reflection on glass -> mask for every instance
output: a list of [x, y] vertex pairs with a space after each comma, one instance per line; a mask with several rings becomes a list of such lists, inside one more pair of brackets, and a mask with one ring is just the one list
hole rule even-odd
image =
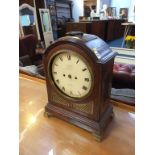
[[128, 112], [128, 113], [130, 117], [130, 118], [135, 119], [135, 114], [130, 112]]
[[32, 105], [33, 103], [33, 101], [31, 101], [27, 104]]
[[21, 26], [29, 26], [30, 24], [30, 22], [29, 15], [22, 15], [24, 16], [20, 16], [21, 22]]
[[48, 24], [50, 24], [49, 20], [50, 22], [48, 12], [43, 12], [42, 10], [41, 14], [43, 26], [44, 32], [52, 31], [50, 29], [50, 25]]
[[34, 16], [34, 8], [27, 4], [24, 4], [20, 6], [19, 12], [20, 18], [21, 26], [31, 26], [35, 25]]
[[33, 114], [32, 116], [30, 116], [29, 120], [29, 124], [34, 124], [36, 122], [36, 118]]
[[48, 153], [48, 155], [53, 155], [53, 149], [51, 149]]

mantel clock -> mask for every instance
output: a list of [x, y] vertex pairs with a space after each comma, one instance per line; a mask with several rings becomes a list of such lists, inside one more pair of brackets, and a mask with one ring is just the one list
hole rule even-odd
[[74, 36], [66, 36], [59, 39], [49, 46], [46, 50], [44, 56], [44, 65], [46, 80], [48, 98], [48, 102], [45, 108], [45, 112], [48, 116], [52, 115], [78, 126], [89, 131], [93, 133], [98, 140], [101, 140], [103, 136], [103, 130], [106, 126], [109, 120], [113, 113], [113, 109], [110, 103], [111, 82], [112, 74], [114, 59], [116, 53], [112, 51], [106, 43], [95, 35], [83, 34], [78, 35], [74, 33], [70, 33], [71, 35], [74, 34]]

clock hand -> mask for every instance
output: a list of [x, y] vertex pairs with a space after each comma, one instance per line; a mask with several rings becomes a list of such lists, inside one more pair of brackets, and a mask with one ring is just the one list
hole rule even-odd
[[87, 82], [89, 82], [89, 78], [87, 78], [83, 79]]
[[88, 68], [84, 68], [83, 70], [82, 68], [82, 71], [86, 71], [87, 69]]
[[68, 60], [71, 60], [71, 56], [69, 55], [67, 55]]
[[87, 90], [88, 88], [85, 86], [82, 87], [83, 90]]
[[79, 61], [79, 58], [76, 63], [77, 65]]
[[69, 73], [68, 78], [70, 78], [71, 80], [72, 77]]
[[81, 96], [80, 92], [78, 90], [78, 94]]

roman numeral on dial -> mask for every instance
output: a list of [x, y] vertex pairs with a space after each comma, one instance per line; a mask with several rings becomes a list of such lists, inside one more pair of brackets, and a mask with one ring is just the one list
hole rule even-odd
[[71, 56], [69, 55], [67, 55], [67, 59], [70, 60], [71, 60]]
[[57, 72], [53, 72], [53, 74], [57, 74]]
[[88, 88], [85, 86], [82, 87], [83, 90], [87, 90]]
[[63, 58], [61, 57], [58, 58], [62, 61], [63, 61]]
[[79, 61], [79, 58], [76, 63], [77, 65]]
[[88, 68], [84, 68], [83, 70], [82, 68], [82, 71], [86, 71], [87, 69]]
[[65, 89], [66, 88], [62, 87], [62, 90], [65, 91]]
[[89, 78], [87, 78], [83, 79], [87, 82], [89, 82]]
[[58, 84], [60, 82], [58, 78], [56, 81]]

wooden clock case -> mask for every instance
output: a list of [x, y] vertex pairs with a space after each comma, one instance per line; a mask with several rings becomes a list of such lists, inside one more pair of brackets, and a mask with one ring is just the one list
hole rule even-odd
[[[114, 58], [116, 54], [115, 52], [112, 52], [108, 45], [101, 39], [94, 35], [84, 34], [80, 37], [72, 36], [68, 36], [61, 38], [49, 46], [46, 50], [44, 56], [44, 65], [46, 80], [47, 91], [48, 97], [48, 102], [45, 108], [45, 113], [49, 116], [54, 116], [64, 120], [82, 128], [88, 131], [93, 133], [97, 139], [97, 140], [101, 140], [103, 136], [103, 131], [106, 126], [108, 121], [113, 114], [113, 109], [110, 103], [111, 82], [112, 78], [112, 73], [114, 61]], [[67, 96], [59, 91], [51, 77], [50, 66], [54, 57], [62, 49], [66, 49], [75, 51], [85, 59], [92, 73], [92, 77], [93, 85], [88, 95], [82, 98], [77, 99]]]

